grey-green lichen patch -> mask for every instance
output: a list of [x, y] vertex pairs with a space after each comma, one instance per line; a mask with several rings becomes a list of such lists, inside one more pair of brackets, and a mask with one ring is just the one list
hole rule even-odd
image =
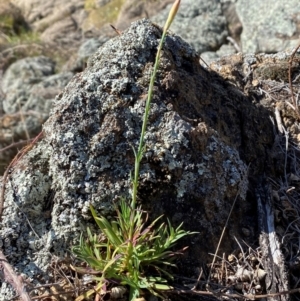
[[[50, 223], [50, 217], [45, 215], [50, 206], [48, 205], [51, 195], [51, 178], [48, 173], [49, 149], [45, 144], [40, 144], [32, 150], [15, 166], [11, 175], [7, 178], [3, 218], [1, 223], [0, 236], [0, 243], [9, 261], [25, 279], [34, 280], [41, 270], [46, 271], [51, 257], [50, 250], [52, 246], [52, 241], [47, 240]], [[7, 296], [13, 294], [13, 289], [9, 286], [1, 286], [0, 291], [0, 296]], [[43, 277], [47, 278], [46, 273]]]
[[[145, 19], [134, 23], [121, 35], [104, 44], [90, 60], [85, 71], [75, 76], [63, 92], [57, 96], [51, 115], [44, 127], [45, 139], [25, 157], [15, 169], [7, 186], [6, 203], [1, 234], [4, 252], [11, 255], [9, 259], [19, 271], [26, 273], [32, 280], [38, 274], [46, 279], [49, 275], [50, 256], [64, 256], [79, 239], [81, 233], [89, 225], [93, 229], [94, 225], [88, 206], [93, 205], [99, 213], [109, 218], [114, 215], [114, 204], [122, 197], [129, 197], [132, 187], [129, 176], [134, 167], [134, 156], [132, 147], [137, 148], [142, 122], [150, 75], [162, 30]], [[241, 201], [235, 218], [229, 227], [238, 236], [242, 216], [247, 209], [246, 194], [248, 183], [246, 162], [241, 159], [240, 152], [246, 157], [243, 124], [248, 122], [254, 128], [256, 124], [251, 118], [241, 121], [240, 115], [247, 109], [248, 116], [253, 116], [251, 102], [232, 87], [228, 87], [221, 78], [201, 67], [195, 51], [177, 35], [168, 35], [163, 52], [146, 134], [146, 150], [141, 166], [138, 200], [153, 219], [163, 213], [176, 225], [184, 221], [186, 229], [200, 232], [199, 236], [193, 236], [189, 255], [194, 264], [186, 268], [192, 269], [210, 253], [225, 223], [233, 200], [238, 196]], [[28, 219], [12, 207], [15, 202], [24, 211]], [[223, 248], [232, 247], [228, 239]], [[208, 241], [207, 245], [200, 244], [202, 240]], [[251, 135], [245, 141], [253, 142]]]

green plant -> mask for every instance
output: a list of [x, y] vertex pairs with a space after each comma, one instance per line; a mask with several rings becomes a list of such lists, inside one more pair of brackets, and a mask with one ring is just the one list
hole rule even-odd
[[31, 43], [37, 43], [40, 41], [39, 36], [39, 34], [35, 32], [23, 30], [22, 29], [18, 35], [14, 34], [14, 35], [7, 36], [7, 43], [9, 43], [13, 45], [23, 44], [26, 43], [30, 44]]
[[[95, 220], [105, 237], [105, 241], [101, 241], [96, 234], [92, 234], [89, 228], [87, 229], [88, 237], [86, 242], [81, 235], [79, 246], [73, 247], [73, 252], [81, 259], [85, 261], [95, 271], [101, 272], [101, 276], [93, 278], [98, 281], [97, 287], [87, 292], [75, 300], [80, 301], [96, 292], [100, 292], [108, 281], [113, 280], [130, 287], [129, 300], [133, 300], [138, 297], [140, 293], [140, 289], [147, 289], [155, 295], [159, 295], [159, 291], [173, 288], [167, 284], [167, 279], [172, 279], [172, 275], [163, 267], [168, 266], [175, 266], [172, 262], [173, 256], [181, 252], [173, 252], [168, 249], [174, 246], [175, 242], [184, 236], [191, 233], [181, 229], [181, 225], [175, 229], [171, 225], [168, 220], [168, 225], [162, 223], [157, 228], [157, 223], [161, 217], [159, 217], [148, 226], [144, 227], [147, 217], [140, 207], [133, 210], [123, 198], [120, 203], [120, 209], [117, 209], [117, 219], [110, 223], [104, 216], [98, 217], [92, 206], [91, 211]], [[76, 268], [77, 271], [87, 273], [87, 269], [82, 269]], [[147, 272], [150, 268], [155, 276], [150, 276]], [[132, 228], [133, 238], [130, 240], [131, 227]]]
[[[103, 216], [98, 217], [93, 207], [90, 207], [92, 214], [104, 237], [103, 241], [88, 228], [87, 231], [88, 237], [85, 241], [81, 235], [79, 246], [72, 247], [74, 254], [84, 261], [93, 269], [92, 272], [100, 275], [100, 277], [94, 276], [98, 284], [95, 288], [78, 297], [76, 301], [82, 300], [97, 292], [105, 290], [106, 282], [113, 281], [130, 286], [129, 300], [133, 300], [139, 296], [141, 289], [147, 289], [153, 294], [160, 296], [161, 291], [173, 288], [167, 284], [167, 280], [173, 278], [171, 274], [167, 271], [167, 267], [175, 266], [172, 260], [176, 254], [180, 254], [184, 249], [178, 252], [174, 252], [170, 250], [179, 239], [187, 235], [194, 234], [195, 232], [181, 230], [182, 224], [175, 228], [169, 222], [156, 225], [162, 216], [159, 217], [146, 227], [148, 217], [141, 207], [137, 207], [137, 197], [139, 178], [140, 163], [144, 154], [145, 144], [144, 140], [153, 92], [153, 88], [160, 59], [160, 54], [165, 38], [167, 32], [177, 12], [181, 0], [176, 0], [170, 12], [163, 30], [163, 34], [158, 47], [155, 63], [149, 86], [138, 150], [134, 149], [135, 161], [134, 174], [132, 178], [132, 196], [130, 204], [123, 199], [120, 202], [120, 209], [116, 208], [117, 215], [117, 219], [110, 222]], [[87, 273], [87, 269], [81, 268], [74, 268], [79, 272]]]

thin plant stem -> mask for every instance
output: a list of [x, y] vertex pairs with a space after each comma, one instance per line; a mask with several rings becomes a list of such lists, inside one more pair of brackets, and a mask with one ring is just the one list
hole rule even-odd
[[139, 177], [140, 163], [142, 159], [144, 151], [144, 142], [145, 136], [148, 120], [150, 109], [151, 102], [153, 97], [153, 89], [157, 71], [158, 69], [161, 51], [166, 34], [164, 31], [157, 51], [156, 58], [154, 66], [154, 69], [151, 76], [150, 83], [148, 91], [148, 95], [146, 103], [144, 115], [143, 120], [142, 130], [141, 132], [138, 151], [136, 155], [135, 156], [135, 166], [133, 184], [132, 201], [131, 206], [134, 211], [136, 204], [138, 187]]
[[[133, 185], [132, 194], [131, 208], [133, 215], [132, 219], [134, 220], [134, 216], [136, 208], [138, 187], [139, 183], [139, 179], [140, 163], [142, 159], [144, 153], [145, 147], [145, 136], [149, 115], [151, 102], [153, 97], [153, 90], [157, 72], [159, 65], [161, 52], [167, 32], [178, 10], [180, 4], [180, 0], [176, 0], [173, 5], [171, 9], [167, 20], [165, 24], [156, 55], [153, 72], [152, 73], [148, 90], [148, 94], [144, 112], [143, 121], [138, 150], [137, 152], [134, 151], [135, 155], [135, 159], [134, 176], [132, 182]], [[134, 221], [132, 222], [129, 231], [128, 251], [127, 255], [128, 261], [132, 259], [133, 243]]]
[[[206, 288], [209, 288], [209, 285], [213, 268], [214, 266], [217, 255], [218, 252], [223, 238], [225, 231], [226, 230], [233, 211], [233, 209], [235, 205], [241, 190], [241, 186], [240, 186], [237, 192], [236, 196], [230, 209], [230, 211], [229, 213], [221, 234], [220, 238], [217, 245], [216, 251], [214, 255], [207, 280]], [[247, 174], [248, 174], [249, 166], [248, 166], [247, 170]], [[243, 178], [242, 181], [245, 181], [245, 178]]]

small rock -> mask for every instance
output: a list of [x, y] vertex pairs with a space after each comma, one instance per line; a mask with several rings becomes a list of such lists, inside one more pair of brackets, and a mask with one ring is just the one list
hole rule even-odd
[[[216, 0], [207, 1], [203, 0], [186, 0], [181, 3], [181, 6], [171, 27], [171, 31], [175, 32], [188, 42], [200, 53], [207, 51], [214, 51], [220, 48], [220, 47], [225, 41], [228, 34], [226, 27], [226, 18], [223, 16], [220, 1]], [[169, 6], [151, 19], [161, 26], [163, 26], [170, 10], [170, 6]]]
[[264, 1], [254, 0], [250, 2], [247, 0], [239, 0], [236, 4], [236, 11], [238, 16], [241, 21], [243, 28], [241, 36], [241, 44], [243, 52], [248, 53], [274, 53], [296, 47], [299, 42], [300, 26], [299, 12], [300, 10], [300, 2], [297, 0], [291, 0], [287, 2], [268, 0]]

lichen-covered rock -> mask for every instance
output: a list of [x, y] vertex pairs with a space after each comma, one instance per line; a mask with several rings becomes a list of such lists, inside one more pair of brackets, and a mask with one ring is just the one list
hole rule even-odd
[[246, 0], [242, 0], [236, 2], [236, 10], [243, 26], [243, 30], [241, 36], [241, 42], [242, 50], [246, 53], [258, 53], [262, 52], [269, 53], [274, 53], [296, 47], [299, 43], [300, 23], [299, 15], [300, 7], [299, 1], [293, 0], [286, 2], [269, 0], [263, 1], [255, 0], [250, 2]]
[[[172, 30], [182, 37], [196, 49], [200, 53], [207, 51], [217, 51], [225, 41], [228, 34], [226, 26], [226, 19], [223, 14], [220, 1], [214, 0], [209, 1], [195, 0], [187, 0], [182, 2], [181, 7], [172, 25]], [[169, 6], [152, 18], [152, 20], [162, 26], [167, 18], [170, 8]]]
[[[42, 125], [48, 117], [52, 106], [52, 102], [55, 97], [65, 86], [72, 77], [74, 73], [66, 72], [55, 75], [55, 63], [49, 58], [42, 56], [22, 59], [12, 64], [6, 71], [1, 82], [1, 88], [3, 92], [3, 99], [0, 98], [4, 113], [0, 120], [0, 148], [6, 147], [14, 142], [24, 141], [29, 138], [33, 138], [42, 130]], [[4, 169], [20, 148], [20, 144], [16, 146], [0, 153], [0, 162], [1, 160], [0, 172], [2, 175]]]
[[[1, 83], [1, 87], [5, 95], [3, 102], [3, 109], [5, 113], [10, 114], [18, 112], [21, 110], [33, 110], [42, 113], [49, 113], [51, 106], [51, 101], [60, 90], [65, 86], [72, 76], [71, 73], [55, 75], [55, 62], [49, 58], [42, 56], [37, 57], [30, 57], [19, 60], [12, 64], [5, 72]], [[40, 98], [40, 100], [32, 101], [32, 98]], [[28, 99], [31, 98], [30, 103], [32, 104], [28, 104]], [[47, 102], [46, 99], [50, 99]]]
[[[51, 255], [65, 256], [73, 245], [77, 243], [81, 232], [89, 225], [94, 227], [88, 204], [93, 205], [99, 213], [109, 218], [113, 213], [113, 204], [122, 196], [129, 197], [131, 186], [129, 175], [133, 169], [134, 159], [132, 147], [137, 147], [143, 118], [145, 101], [158, 43], [162, 33], [161, 29], [146, 19], [135, 23], [121, 35], [105, 43], [90, 60], [84, 72], [75, 76], [63, 92], [57, 96], [51, 116], [44, 126], [45, 138], [14, 167], [6, 184], [5, 205], [0, 234], [3, 249], [9, 260], [19, 272], [36, 281], [43, 281], [52, 276], [49, 267]], [[178, 36], [170, 34], [166, 39], [155, 86], [146, 138], [146, 151], [142, 162], [138, 200], [153, 219], [163, 213], [175, 226], [184, 221], [184, 229], [200, 232], [181, 243], [190, 246], [180, 270], [184, 274], [197, 274], [196, 268], [208, 259], [208, 252], [214, 251], [234, 200], [239, 199], [233, 211], [225, 240], [222, 245], [223, 250], [231, 250], [234, 236], [241, 238], [247, 232], [248, 237], [253, 239], [255, 231], [255, 213], [252, 200], [246, 198], [248, 186], [248, 165], [251, 161], [250, 175], [255, 176], [265, 171], [269, 161], [268, 149], [272, 144], [272, 125], [268, 117], [269, 113], [216, 73], [202, 68], [194, 50]], [[263, 121], [257, 123], [258, 115]]]

